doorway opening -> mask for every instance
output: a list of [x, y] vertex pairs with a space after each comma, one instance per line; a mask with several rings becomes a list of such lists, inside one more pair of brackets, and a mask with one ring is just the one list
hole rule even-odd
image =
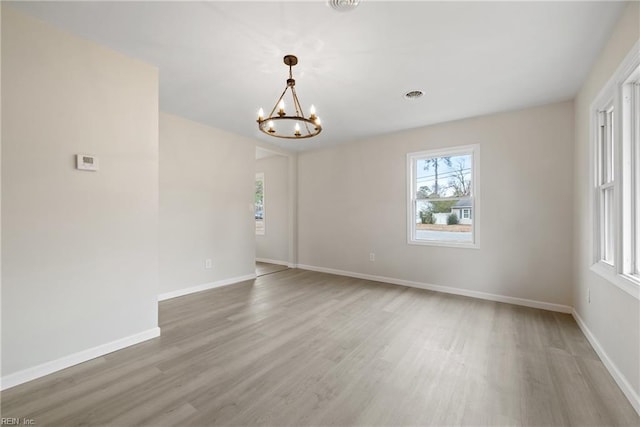
[[295, 192], [292, 183], [292, 166], [295, 160], [290, 154], [257, 146], [256, 150], [255, 187], [255, 231], [256, 243], [255, 247], [256, 275], [260, 276], [280, 271], [285, 270], [292, 264], [292, 253], [294, 253], [292, 234], [293, 225], [291, 219], [295, 217], [292, 207], [294, 203], [292, 197]]

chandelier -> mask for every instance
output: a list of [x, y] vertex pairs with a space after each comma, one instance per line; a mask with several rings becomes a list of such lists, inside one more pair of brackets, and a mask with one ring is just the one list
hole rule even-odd
[[[281, 138], [292, 139], [297, 139], [314, 137], [320, 133], [322, 129], [320, 118], [316, 114], [315, 107], [311, 105], [309, 118], [305, 117], [303, 112], [295, 90], [295, 81], [292, 76], [292, 67], [298, 63], [297, 57], [293, 55], [286, 55], [283, 60], [285, 65], [289, 66], [289, 77], [287, 80], [287, 85], [268, 116], [264, 118], [264, 110], [260, 108], [257, 121], [260, 131], [268, 135]], [[294, 114], [288, 116], [285, 110], [285, 103], [284, 99], [285, 95], [290, 88]]]

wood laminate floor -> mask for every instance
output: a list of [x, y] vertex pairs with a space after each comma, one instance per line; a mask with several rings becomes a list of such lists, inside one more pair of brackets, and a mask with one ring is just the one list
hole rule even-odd
[[320, 273], [291, 269], [247, 282], [160, 302], [161, 337], [93, 360], [2, 392], [2, 417], [32, 418], [37, 425], [77, 426], [82, 425], [143, 426], [271, 425], [276, 426], [336, 425], [382, 426], [425, 425], [640, 425], [639, 418], [569, 315]]

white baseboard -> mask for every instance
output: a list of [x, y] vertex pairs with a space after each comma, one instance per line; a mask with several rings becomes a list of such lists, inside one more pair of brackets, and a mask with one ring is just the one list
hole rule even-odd
[[609, 357], [599, 342], [589, 329], [586, 324], [574, 308], [572, 314], [581, 330], [588, 340], [591, 345], [594, 349], [605, 366], [638, 414], [640, 415], [640, 397], [614, 363]]
[[255, 260], [258, 262], [262, 262], [267, 263], [281, 265], [289, 266], [289, 263], [286, 261], [276, 260], [264, 258], [256, 258]]
[[10, 388], [78, 364], [104, 355], [142, 342], [160, 336], [160, 328], [156, 327], [145, 331], [85, 350], [51, 361], [4, 376], [1, 379], [0, 389], [5, 390]]
[[507, 303], [558, 312], [567, 313], [572, 313], [573, 308], [569, 306], [527, 299], [506, 296], [458, 288], [436, 285], [381, 276], [372, 275], [321, 267], [298, 264], [296, 268], [357, 278], [423, 289], [445, 293], [465, 296], [492, 301]]
[[254, 272], [253, 274], [225, 279], [209, 283], [202, 284], [165, 293], [158, 295], [158, 301], [162, 301], [202, 291], [238, 283], [256, 278], [256, 274]]

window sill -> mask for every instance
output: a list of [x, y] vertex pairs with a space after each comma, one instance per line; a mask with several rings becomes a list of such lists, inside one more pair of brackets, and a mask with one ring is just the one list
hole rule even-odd
[[640, 281], [633, 276], [616, 273], [610, 266], [605, 265], [601, 262], [597, 262], [590, 267], [591, 272], [592, 271], [632, 296], [636, 299], [640, 301]]
[[437, 241], [415, 240], [408, 240], [409, 245], [425, 246], [446, 247], [458, 248], [475, 249], [480, 249], [479, 245], [476, 243], [454, 242], [442, 241]]

